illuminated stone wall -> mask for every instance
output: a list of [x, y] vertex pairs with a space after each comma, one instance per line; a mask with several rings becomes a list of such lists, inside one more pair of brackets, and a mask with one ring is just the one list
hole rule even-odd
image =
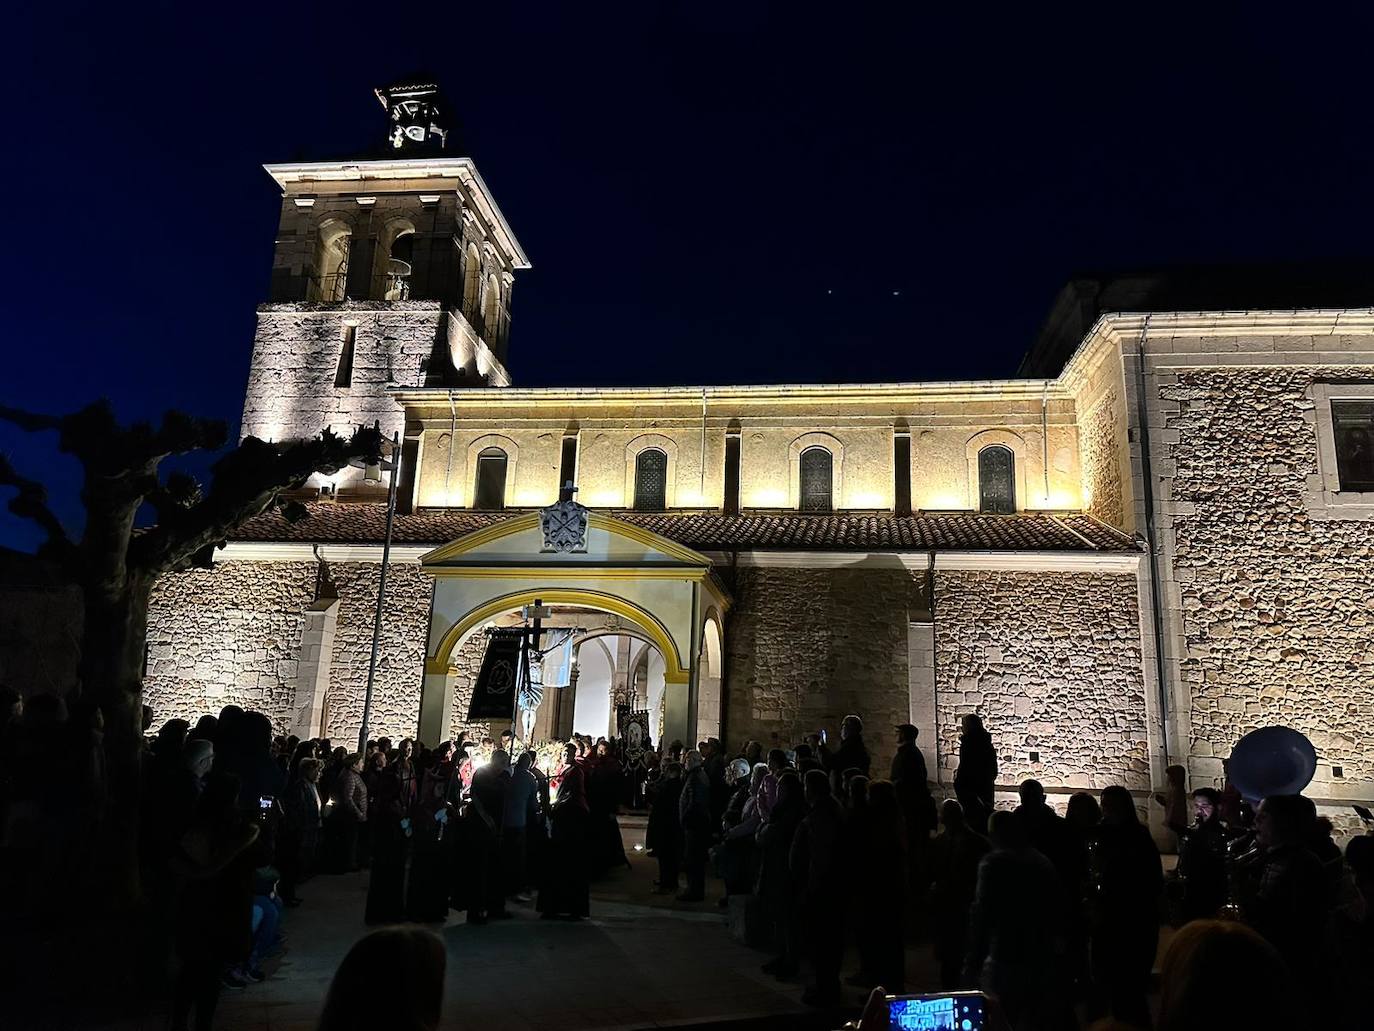
[[[436, 301], [394, 303], [350, 302], [339, 305], [277, 304], [260, 306], [242, 422], [241, 435], [276, 440], [307, 438], [330, 426], [340, 433], [379, 421], [387, 436], [404, 425], [403, 411], [386, 392], [386, 384], [418, 385], [423, 382], [422, 367], [429, 359], [446, 320]], [[345, 322], [356, 323], [351, 384], [346, 387], [335, 387], [344, 340]]]
[[736, 599], [725, 628], [726, 674], [726, 737], [731, 748], [755, 738], [768, 747], [789, 747], [824, 726], [835, 740], [841, 719], [850, 712], [861, 715], [867, 726], [866, 741], [879, 775], [886, 775], [894, 748], [892, 727], [909, 719], [907, 632], [909, 618], [924, 618], [925, 602], [920, 585], [907, 570], [849, 570], [740, 567], [733, 587]]
[[[1158, 459], [1164, 480], [1160, 501], [1173, 571], [1167, 590], [1172, 617], [1183, 636], [1174, 669], [1189, 704], [1185, 719], [1191, 769], [1203, 780], [1220, 777], [1222, 761], [1240, 735], [1261, 725], [1286, 724], [1304, 732], [1315, 744], [1320, 761], [1313, 794], [1338, 797], [1374, 782], [1374, 521], [1367, 519], [1313, 519], [1307, 509], [1308, 478], [1317, 474], [1317, 431], [1309, 389], [1314, 381], [1374, 381], [1374, 364], [1335, 366], [1286, 365], [1263, 368], [1176, 367], [1165, 371], [1163, 358], [1153, 379], [1159, 400], [1151, 417], [1159, 430]], [[1289, 340], [1270, 350], [1303, 347], [1302, 341]], [[1344, 777], [1334, 779], [1332, 766], [1342, 766]], [[1313, 343], [1305, 338], [1309, 362]]]
[[209, 569], [194, 569], [160, 579], [150, 602], [148, 622], [148, 672], [144, 687], [144, 701], [155, 708], [157, 724], [177, 716], [193, 723], [203, 714], [217, 714], [224, 705], [232, 704], [266, 713], [280, 731], [286, 730], [294, 702], [305, 608], [314, 598], [317, 565], [307, 562], [274, 563], [226, 562]]
[[423, 428], [415, 502], [418, 507], [467, 507], [473, 502], [476, 456], [484, 446], [500, 447], [508, 456], [506, 505], [532, 508], [556, 500], [563, 438], [578, 436], [577, 499], [592, 508], [630, 508], [633, 504], [634, 458], [646, 446], [663, 450], [668, 458], [668, 508], [720, 508], [723, 503], [726, 432], [739, 430], [741, 445], [740, 493], [744, 509], [790, 509], [798, 505], [798, 461], [801, 450], [816, 443], [833, 454], [836, 509], [889, 511], [894, 505], [893, 432], [899, 426], [911, 435], [913, 506], [933, 510], [977, 509], [976, 452], [984, 444], [1007, 444], [1017, 456], [1017, 506], [1026, 509], [1075, 509], [1080, 507], [1079, 441], [1075, 403], [1065, 393], [1021, 385], [990, 383], [940, 386], [712, 388], [704, 404], [701, 392], [681, 389], [463, 392], [451, 411], [446, 399], [409, 401], [411, 424]]
[[[975, 710], [981, 715], [999, 752], [999, 783], [1011, 785], [1031, 776], [1050, 786], [1094, 789], [1117, 783], [1132, 789], [1150, 788], [1137, 585], [1135, 575], [1052, 572], [936, 570], [935, 635], [936, 704], [943, 782], [950, 785], [957, 765], [959, 718]], [[1031, 750], [1040, 754], [1037, 763], [1029, 759]]]
[[[231, 703], [266, 713], [280, 733], [289, 727], [299, 671], [305, 607], [314, 600], [318, 565], [312, 562], [231, 561], [162, 578], [156, 587], [149, 612], [149, 674], [145, 682], [145, 700], [156, 708], [158, 722], [177, 716], [191, 721]], [[391, 568], [370, 726], [374, 735], [409, 736], [415, 733], [431, 587], [415, 565], [395, 562]], [[330, 567], [340, 597], [325, 707], [325, 734], [341, 740], [352, 739], [360, 724], [374, 619], [378, 565], [343, 562]]]
[[[418, 564], [392, 562], [388, 575], [387, 602], [382, 619], [378, 660], [369, 725], [371, 735], [414, 736], [418, 717], [432, 582], [420, 572]], [[355, 739], [360, 724], [368, 673], [380, 568], [379, 564], [343, 563], [331, 565], [331, 575], [339, 595], [339, 610], [325, 710], [327, 735], [333, 738]]]
[[1060, 380], [1075, 399], [1078, 428], [1078, 445], [1082, 474], [1082, 502], [1086, 511], [1107, 523], [1130, 532], [1136, 531], [1128, 451], [1126, 389], [1119, 351], [1106, 340], [1094, 339], [1072, 359]]

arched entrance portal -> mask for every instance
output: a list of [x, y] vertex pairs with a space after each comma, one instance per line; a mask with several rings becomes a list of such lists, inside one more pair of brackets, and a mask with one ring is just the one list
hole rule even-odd
[[[458, 724], [456, 704], [469, 691], [485, 640], [477, 632], [486, 626], [519, 620], [520, 609], [539, 600], [556, 614], [552, 624], [562, 621], [578, 630], [577, 647], [611, 648], [598, 640], [616, 637], [614, 662], [603, 663], [610, 685], [606, 729], [615, 721], [614, 692], [618, 689], [625, 700], [651, 702], [661, 674], [661, 719], [650, 711], [653, 736], [695, 741], [703, 728], [719, 732], [721, 704], [721, 616], [730, 600], [711, 573], [708, 558], [640, 527], [578, 507], [586, 521], [580, 550], [547, 549], [540, 511], [519, 515], [461, 538], [422, 557], [421, 569], [435, 580], [418, 732], [426, 743], [448, 738]], [[562, 706], [542, 704], [534, 737], [566, 737], [579, 719], [577, 697], [583, 690], [580, 680]], [[596, 707], [589, 693], [581, 719], [596, 721]]]

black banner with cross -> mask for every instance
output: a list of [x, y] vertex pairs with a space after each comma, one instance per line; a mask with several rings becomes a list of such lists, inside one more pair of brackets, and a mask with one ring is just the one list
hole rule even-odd
[[495, 628], [491, 632], [466, 718], [470, 721], [499, 718], [511, 719], [513, 715], [524, 639], [526, 635], [524, 628]]

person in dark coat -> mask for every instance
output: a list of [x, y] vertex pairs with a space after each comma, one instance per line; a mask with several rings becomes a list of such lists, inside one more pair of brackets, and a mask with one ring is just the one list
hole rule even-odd
[[979, 864], [990, 849], [988, 841], [967, 827], [962, 808], [956, 799], [947, 799], [941, 804], [940, 813], [943, 830], [931, 843], [931, 899], [934, 953], [940, 965], [940, 987], [946, 991], [967, 987], [961, 980], [970, 912], [976, 890]]
[[851, 805], [848, 829], [851, 848], [849, 873], [853, 890], [851, 924], [859, 953], [860, 969], [847, 982], [863, 987], [883, 986], [889, 994], [904, 992], [905, 961], [903, 918], [908, 887], [906, 830], [895, 786], [889, 781], [880, 780], [869, 783], [856, 776], [850, 785], [856, 792], [867, 786], [867, 804]]
[[598, 873], [617, 866], [629, 866], [617, 817], [625, 782], [623, 766], [606, 741], [599, 741], [586, 766], [589, 813], [593, 872]]
[[373, 779], [369, 815], [372, 851], [367, 898], [365, 908], [365, 920], [368, 924], [401, 922], [405, 917], [404, 889], [407, 835], [402, 822], [408, 811], [402, 803], [400, 780], [395, 766], [382, 765], [376, 769]]
[[679, 876], [683, 846], [683, 832], [679, 817], [679, 805], [683, 782], [683, 772], [681, 763], [669, 760], [661, 764], [660, 774], [651, 784], [651, 812], [646, 837], [646, 847], [652, 850], [658, 863], [659, 877], [654, 890], [655, 894], [677, 894], [679, 887]]
[[1028, 779], [1019, 786], [1020, 804], [1013, 814], [1021, 824], [1030, 845], [1038, 850], [1049, 860], [1059, 876], [1065, 899], [1077, 898], [1087, 873], [1087, 855], [1085, 847], [1069, 828], [1066, 821], [1047, 804], [1045, 790], [1038, 780]]
[[484, 924], [490, 919], [508, 916], [505, 905], [505, 880], [501, 868], [505, 802], [510, 782], [507, 753], [499, 749], [493, 752], [488, 763], [473, 775], [465, 823], [465, 843], [470, 881], [467, 892], [467, 923]]
[[1180, 833], [1178, 871], [1183, 883], [1181, 915], [1183, 922], [1214, 917], [1227, 901], [1227, 837], [1220, 815], [1220, 794], [1216, 789], [1203, 787], [1192, 791], [1194, 821]]
[[797, 883], [790, 869], [791, 848], [797, 829], [807, 812], [801, 780], [796, 770], [782, 769], [776, 775], [776, 794], [767, 818], [758, 831], [756, 839], [761, 853], [760, 867], [756, 890], [770, 927], [775, 958], [762, 966], [763, 971], [784, 979], [795, 975], [799, 968], [800, 951], [799, 940], [800, 930], [796, 913]]
[[277, 841], [278, 866], [282, 874], [279, 891], [288, 906], [297, 901], [296, 887], [314, 872], [322, 822], [321, 803], [317, 788], [320, 771], [319, 760], [303, 757], [296, 765], [282, 801], [283, 814]]
[[1122, 786], [1110, 786], [1101, 793], [1103, 817], [1096, 850], [1097, 893], [1092, 925], [1092, 973], [1097, 1008], [1122, 1023], [1146, 1027], [1151, 1026], [1147, 1000], [1158, 940], [1160, 899], [1163, 883], [1162, 860], [1147, 827], [1140, 822], [1131, 794]]
[[578, 746], [570, 743], [565, 750], [565, 763], [560, 775], [556, 798], [553, 804], [549, 855], [535, 906], [545, 919], [563, 916], [579, 919], [589, 916], [589, 876], [587, 856], [588, 840], [588, 809], [585, 785], [585, 773], [578, 759]]
[[197, 1031], [210, 1031], [222, 983], [242, 989], [244, 982], [224, 972], [248, 954], [252, 946], [253, 846], [258, 836], [258, 824], [241, 818], [235, 804], [240, 782], [230, 774], [211, 774], [201, 795], [190, 827], [181, 839], [171, 865], [182, 881], [176, 912], [175, 950], [178, 964], [173, 1003], [172, 1028], [186, 1028], [193, 1009]]
[[993, 849], [979, 863], [977, 883], [971, 910], [963, 982], [997, 996], [1012, 1027], [1036, 1028], [1066, 1026], [1054, 1018], [1068, 1008], [1058, 975], [1062, 948], [1060, 929], [1062, 907], [1060, 882], [1050, 861], [1027, 841], [1025, 823], [1011, 813], [997, 811], [989, 821]]
[[890, 779], [895, 786], [904, 821], [910, 852], [910, 869], [912, 886], [924, 886], [929, 881], [928, 860], [930, 836], [936, 829], [936, 806], [929, 787], [927, 766], [924, 757], [917, 744], [919, 732], [914, 725], [907, 723], [896, 726], [897, 748], [892, 761]]
[[452, 834], [450, 818], [453, 808], [448, 799], [450, 784], [456, 777], [453, 764], [447, 760], [448, 751], [444, 750], [422, 774], [419, 796], [410, 813], [412, 830], [411, 841], [412, 857], [406, 891], [406, 910], [408, 919], [419, 922], [442, 922], [446, 919], [449, 907], [450, 882], [447, 843]]
[[706, 861], [713, 826], [711, 804], [711, 784], [700, 751], [688, 751], [686, 758], [686, 772], [679, 800], [679, 819], [684, 841], [683, 860], [687, 881], [687, 888], [676, 900], [683, 902], [696, 902], [704, 900]]
[[367, 820], [367, 791], [361, 776], [363, 758], [361, 752], [347, 755], [337, 776], [329, 818], [328, 837], [331, 845], [329, 869], [337, 874], [358, 870], [358, 843], [359, 829]]
[[995, 785], [998, 769], [996, 751], [980, 717], [974, 712], [962, 717], [959, 747], [959, 760], [954, 779], [956, 797], [964, 809], [965, 819], [969, 827], [979, 834], [986, 834], [988, 818], [993, 810]]
[[840, 745], [822, 766], [832, 774], [832, 790], [837, 791], [841, 789], [843, 775], [850, 770], [857, 770], [863, 777], [869, 777], [871, 772], [871, 760], [863, 739], [863, 723], [859, 716], [851, 714], [845, 717], [841, 723], [840, 734]]
[[800, 888], [800, 914], [804, 929], [801, 940], [803, 952], [808, 961], [808, 982], [801, 999], [809, 1005], [828, 1007], [838, 1004], [840, 997], [839, 973], [844, 946], [844, 809], [832, 793], [830, 781], [824, 771], [814, 770], [807, 773], [804, 782], [804, 794], [809, 811], [799, 826], [791, 847], [789, 867]]
[[1257, 865], [1249, 870], [1242, 889], [1241, 907], [1251, 925], [1276, 948], [1291, 968], [1299, 991], [1316, 990], [1322, 975], [1323, 945], [1328, 905], [1325, 876], [1321, 863], [1305, 844], [1310, 836], [1307, 805], [1301, 795], [1266, 796], [1255, 815], [1255, 841], [1262, 851]]

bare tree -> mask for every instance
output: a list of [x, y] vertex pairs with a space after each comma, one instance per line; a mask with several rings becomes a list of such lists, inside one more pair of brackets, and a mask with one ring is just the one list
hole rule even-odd
[[[142, 677], [149, 598], [157, 577], [209, 561], [210, 555], [237, 525], [271, 507], [281, 491], [302, 485], [314, 472], [332, 473], [356, 458], [377, 460], [382, 441], [376, 428], [361, 428], [347, 439], [326, 430], [314, 439], [275, 444], [248, 437], [214, 464], [212, 481], [207, 491], [184, 472], [160, 478], [159, 465], [170, 456], [223, 447], [227, 436], [224, 423], [168, 412], [157, 427], [147, 423], [119, 424], [108, 402], [101, 401], [66, 416], [47, 416], [0, 405], [0, 418], [25, 430], [57, 432], [60, 450], [80, 462], [86, 522], [80, 539], [71, 539], [47, 503], [44, 486], [19, 474], [7, 460], [0, 456], [0, 486], [16, 489], [9, 510], [40, 525], [47, 537], [38, 552], [81, 591], [84, 608], [78, 691], [103, 711], [113, 837], [104, 843], [106, 892], [115, 907], [132, 903], [139, 895], [137, 856]], [[157, 520], [152, 527], [135, 529], [136, 516], [145, 503], [153, 507]]]

